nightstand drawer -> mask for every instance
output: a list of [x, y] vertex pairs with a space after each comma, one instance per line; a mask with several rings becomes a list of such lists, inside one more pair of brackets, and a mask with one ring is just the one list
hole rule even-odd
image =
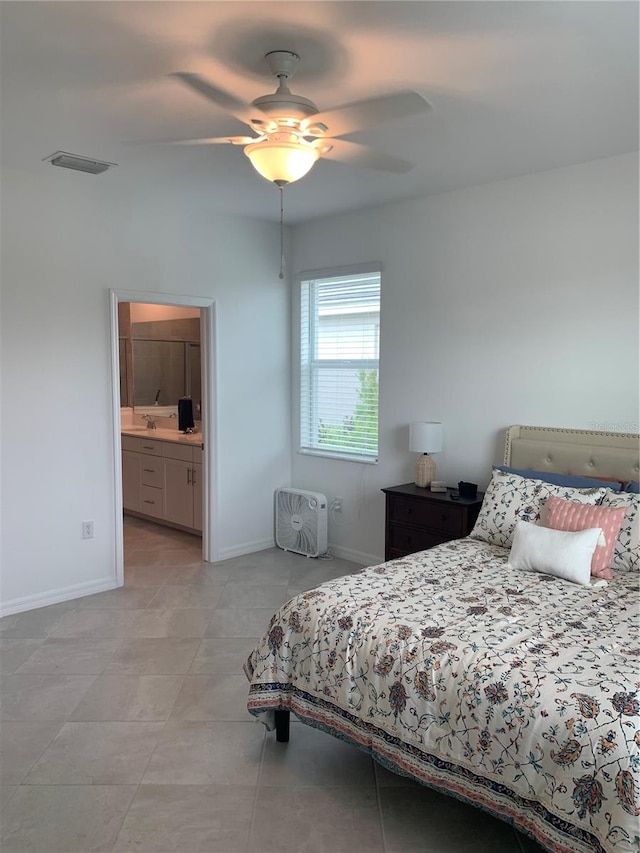
[[462, 528], [461, 509], [443, 504], [431, 503], [408, 499], [390, 495], [390, 522], [412, 524], [462, 536], [466, 533]]
[[450, 540], [447, 535], [440, 536], [436, 533], [429, 533], [419, 530], [414, 530], [408, 527], [394, 526], [390, 529], [388, 546], [393, 553], [399, 556], [408, 554], [427, 549]]
[[412, 482], [382, 489], [386, 497], [385, 559], [389, 560], [430, 548], [445, 542], [464, 537], [469, 534], [477, 518], [484, 494], [480, 493], [474, 498], [452, 498], [453, 489], [449, 489], [445, 492], [437, 493], [419, 488]]

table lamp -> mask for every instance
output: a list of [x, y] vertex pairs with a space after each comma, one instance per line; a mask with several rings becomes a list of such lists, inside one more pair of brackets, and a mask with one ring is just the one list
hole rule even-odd
[[422, 488], [428, 488], [436, 475], [436, 466], [434, 460], [429, 454], [442, 451], [443, 424], [439, 422], [412, 422], [410, 426], [410, 438], [409, 445], [411, 451], [421, 453], [416, 462], [415, 477], [415, 485]]

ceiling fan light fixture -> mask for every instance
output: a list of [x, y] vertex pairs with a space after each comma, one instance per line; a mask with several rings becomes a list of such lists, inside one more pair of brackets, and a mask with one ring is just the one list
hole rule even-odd
[[262, 177], [280, 186], [296, 181], [305, 176], [311, 169], [319, 156], [319, 152], [312, 146], [306, 143], [290, 141], [270, 141], [266, 140], [250, 144], [244, 148], [244, 152], [249, 158], [253, 166]]

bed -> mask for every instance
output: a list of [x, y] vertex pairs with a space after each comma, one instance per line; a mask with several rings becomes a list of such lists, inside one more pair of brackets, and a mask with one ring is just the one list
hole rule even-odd
[[[472, 536], [360, 571], [294, 597], [278, 610], [244, 667], [250, 683], [248, 709], [287, 741], [289, 715], [360, 747], [387, 768], [484, 809], [514, 825], [554, 853], [629, 853], [640, 850], [640, 638], [638, 634], [638, 587], [640, 563], [637, 535], [639, 495], [615, 490], [599, 480], [638, 481], [639, 462], [638, 435], [516, 426], [506, 430], [505, 464], [511, 468], [599, 477], [590, 487], [540, 486], [539, 479], [495, 470], [485, 501]], [[583, 586], [548, 574], [511, 568], [510, 540], [504, 537], [505, 493], [490, 489], [495, 479], [513, 497], [519, 487], [547, 495], [552, 487], [570, 501], [625, 507], [610, 580]], [[530, 491], [506, 511], [531, 513]]]

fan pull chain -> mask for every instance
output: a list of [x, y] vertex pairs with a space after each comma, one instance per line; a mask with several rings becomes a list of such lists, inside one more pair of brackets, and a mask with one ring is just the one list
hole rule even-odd
[[284, 234], [283, 211], [283, 187], [279, 185], [280, 197], [280, 266], [279, 279], [284, 279], [284, 272], [283, 272], [285, 263], [284, 252]]

